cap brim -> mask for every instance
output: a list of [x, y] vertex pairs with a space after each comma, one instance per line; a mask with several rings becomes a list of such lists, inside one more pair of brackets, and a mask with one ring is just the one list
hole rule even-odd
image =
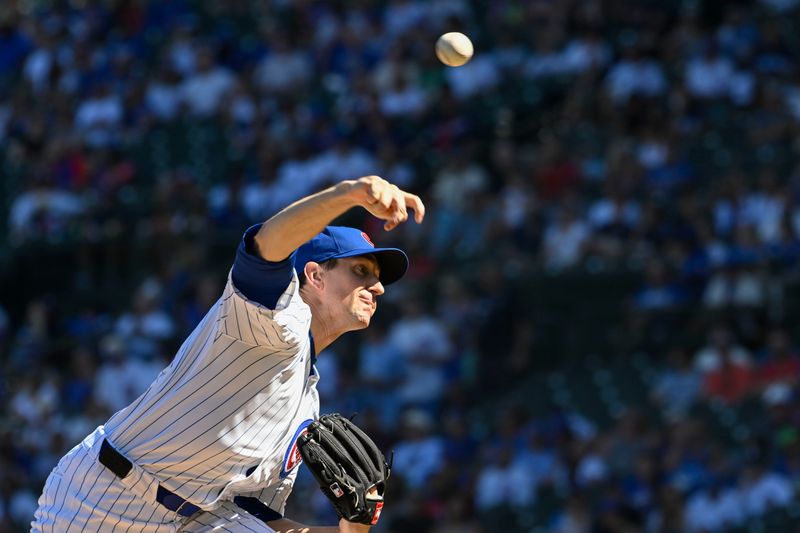
[[409, 265], [409, 261], [407, 255], [402, 250], [395, 248], [363, 248], [350, 251], [332, 256], [331, 258], [343, 258], [370, 255], [374, 255], [378, 263], [380, 270], [380, 274], [379, 279], [384, 286], [391, 284], [403, 277], [407, 270]]

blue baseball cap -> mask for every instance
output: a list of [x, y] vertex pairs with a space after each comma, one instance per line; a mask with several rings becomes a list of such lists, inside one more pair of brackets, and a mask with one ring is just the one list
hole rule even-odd
[[373, 254], [377, 261], [380, 269], [379, 279], [383, 285], [388, 285], [400, 279], [406, 273], [409, 263], [407, 256], [402, 250], [395, 248], [376, 248], [366, 233], [358, 229], [339, 226], [326, 226], [324, 230], [297, 249], [294, 259], [294, 267], [299, 273], [303, 270], [306, 263], [310, 261], [321, 263], [336, 258], [344, 258]]

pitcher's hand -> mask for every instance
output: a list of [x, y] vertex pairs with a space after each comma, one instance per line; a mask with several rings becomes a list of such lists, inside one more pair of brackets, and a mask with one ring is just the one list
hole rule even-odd
[[418, 224], [422, 222], [425, 214], [425, 207], [422, 201], [418, 196], [404, 191], [395, 185], [380, 177], [372, 175], [359, 178], [351, 182], [351, 192], [357, 204], [363, 207], [375, 216], [385, 221], [384, 230], [390, 231], [408, 219], [408, 208], [414, 211], [414, 219]]

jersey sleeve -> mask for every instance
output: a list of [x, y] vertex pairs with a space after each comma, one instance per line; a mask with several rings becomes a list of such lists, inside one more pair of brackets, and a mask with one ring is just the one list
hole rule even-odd
[[240, 245], [223, 294], [218, 323], [218, 332], [250, 345], [270, 347], [278, 352], [283, 351], [288, 355], [296, 355], [308, 340], [312, 312], [299, 295], [299, 281], [292, 265], [292, 255], [284, 261], [275, 263], [266, 261], [251, 252], [248, 245], [260, 226], [252, 226], [245, 234]]
[[246, 231], [238, 247], [234, 264], [231, 273], [231, 277], [234, 285], [247, 299], [260, 304], [270, 309], [275, 309], [281, 297], [284, 293], [292, 280], [294, 272], [293, 263], [294, 253], [281, 262], [266, 261], [254, 252], [254, 237], [261, 227], [260, 223], [251, 227]]

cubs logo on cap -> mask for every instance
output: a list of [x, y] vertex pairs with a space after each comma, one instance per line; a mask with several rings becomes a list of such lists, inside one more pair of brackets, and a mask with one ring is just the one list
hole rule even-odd
[[336, 258], [343, 258], [370, 255], [374, 256], [380, 268], [379, 279], [385, 286], [403, 277], [409, 265], [408, 258], [402, 250], [395, 248], [377, 248], [367, 234], [359, 229], [339, 226], [327, 226], [323, 231], [297, 249], [293, 259], [295, 270], [300, 273], [309, 261], [320, 263]]

